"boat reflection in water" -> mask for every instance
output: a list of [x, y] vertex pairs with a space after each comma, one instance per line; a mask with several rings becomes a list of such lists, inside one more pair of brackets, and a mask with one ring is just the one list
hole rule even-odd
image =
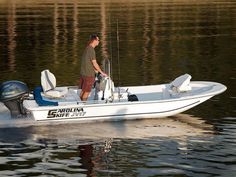
[[138, 139], [142, 139], [154, 137], [163, 137], [182, 138], [190, 136], [201, 136], [208, 135], [212, 134], [214, 130], [212, 125], [206, 123], [203, 119], [186, 114], [178, 114], [178, 115], [161, 119], [150, 119], [127, 121], [108, 122], [86, 123], [81, 124], [77, 123], [72, 123], [49, 125], [45, 125], [37, 126], [33, 127], [34, 131], [32, 135], [35, 139], [42, 138], [57, 139], [63, 141], [68, 139], [91, 140], [98, 140], [110, 138]]
[[[185, 114], [179, 114], [173, 117], [161, 119], [151, 119], [127, 121], [109, 122], [88, 123], [80, 124], [60, 124], [52, 126], [47, 125], [43, 126], [32, 126], [31, 128], [32, 133], [30, 138], [37, 142], [54, 146], [57, 150], [61, 145], [63, 149], [72, 149], [73, 159], [77, 159], [77, 163], [72, 163], [79, 168], [82, 172], [89, 176], [96, 175], [97, 171], [105, 173], [114, 173], [112, 172], [121, 173], [118, 169], [114, 170], [109, 170], [109, 166], [113, 164], [111, 158], [112, 158], [123, 151], [119, 147], [119, 143], [127, 141], [132, 141], [133, 138], [134, 142], [138, 140], [150, 144], [150, 141], [157, 141], [160, 146], [164, 143], [165, 146], [173, 146], [182, 151], [189, 151], [189, 137], [193, 138], [196, 142], [201, 136], [201, 143], [204, 143], [203, 139], [214, 135], [213, 126], [205, 123], [203, 119]], [[137, 152], [138, 155], [139, 148], [137, 143], [135, 143], [130, 147], [130, 143], [127, 144], [127, 149], [132, 148], [132, 153], [135, 157]], [[53, 158], [54, 151], [50, 157], [50, 148], [47, 148], [48, 158]], [[60, 163], [60, 159], [55, 162]], [[137, 151], [135, 154], [133, 151]]]
[[[112, 162], [119, 153], [122, 157], [123, 148], [125, 148], [127, 153], [130, 153], [137, 159], [143, 158], [139, 151], [145, 151], [146, 148], [150, 148], [153, 143], [157, 146], [155, 149], [164, 148], [167, 154], [170, 147], [176, 148], [176, 151], [189, 151], [190, 144], [199, 140], [203, 143], [204, 139], [208, 139], [215, 134], [213, 126], [205, 122], [202, 118], [196, 117], [186, 114], [177, 114], [176, 116], [159, 119], [147, 119], [127, 121], [98, 122], [94, 123], [56, 122], [49, 124], [38, 124], [38, 122], [32, 121], [25, 124], [22, 118], [15, 122], [14, 127], [5, 127], [1, 121], [0, 139], [13, 144], [21, 142], [20, 144], [26, 149], [27, 153], [18, 153], [19, 158], [29, 161], [34, 160], [34, 167], [29, 168], [32, 171], [39, 171], [47, 169], [47, 172], [55, 173], [60, 169], [72, 171], [73, 173], [85, 174], [88, 176], [92, 176], [98, 173], [123, 173], [117, 168], [109, 169], [112, 165], [116, 165], [117, 162]], [[124, 163], [121, 157], [120, 163]], [[6, 112], [5, 116], [11, 114]], [[35, 159], [29, 159], [30, 156]], [[126, 143], [130, 141], [134, 143]], [[145, 148], [143, 146], [151, 146]], [[36, 157], [39, 161], [35, 161]]]

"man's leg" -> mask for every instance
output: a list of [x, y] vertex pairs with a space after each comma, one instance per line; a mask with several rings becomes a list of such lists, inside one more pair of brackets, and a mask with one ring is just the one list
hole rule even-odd
[[80, 85], [81, 90], [82, 88], [80, 95], [81, 102], [82, 101], [87, 101], [89, 95], [91, 91], [92, 87], [94, 83], [94, 79], [95, 81], [94, 77], [84, 77], [82, 78], [81, 76]]
[[80, 94], [80, 98], [82, 101], [82, 97], [84, 93], [84, 92], [85, 91], [81, 90]]
[[80, 97], [82, 101], [87, 101], [88, 97], [90, 93], [91, 92], [85, 92], [81, 91], [82, 94], [80, 94]]

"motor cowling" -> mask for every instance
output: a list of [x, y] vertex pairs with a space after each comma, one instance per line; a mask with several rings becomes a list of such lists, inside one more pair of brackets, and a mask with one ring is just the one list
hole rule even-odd
[[23, 107], [23, 99], [29, 95], [29, 90], [26, 84], [20, 81], [16, 81], [14, 80], [12, 81], [8, 81], [1, 83], [0, 88], [0, 101], [3, 102], [6, 107], [10, 110], [12, 117], [16, 117], [20, 115], [25, 115], [26, 113], [25, 109]]

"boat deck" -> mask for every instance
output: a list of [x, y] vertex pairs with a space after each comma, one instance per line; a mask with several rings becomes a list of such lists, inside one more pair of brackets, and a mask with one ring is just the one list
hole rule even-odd
[[[168, 84], [158, 85], [141, 86], [135, 87], [136, 86], [126, 87], [120, 87], [119, 90], [116, 88], [114, 96], [112, 103], [122, 103], [129, 102], [127, 97], [128, 93], [131, 94], [135, 94], [137, 97], [139, 102], [154, 101], [162, 101], [180, 99], [184, 99], [197, 96], [204, 96], [216, 91], [226, 89], [222, 85], [211, 82], [192, 82], [191, 85], [192, 90], [188, 91], [179, 93], [170, 92], [168, 89]], [[44, 97], [43, 95], [43, 99], [49, 101], [58, 102], [59, 107], [60, 106], [73, 105], [77, 105], [82, 104], [80, 105], [98, 104], [102, 104], [106, 103], [105, 100], [95, 100], [94, 98], [95, 92], [93, 89], [92, 92], [91, 92], [87, 102], [82, 102], [80, 99], [79, 95], [81, 90], [76, 87], [68, 87], [68, 92], [64, 97], [58, 98], [54, 98]], [[24, 106], [28, 108], [32, 107], [36, 108], [39, 107], [36, 102], [34, 99], [25, 101]], [[118, 92], [120, 95], [120, 97], [118, 97]]]

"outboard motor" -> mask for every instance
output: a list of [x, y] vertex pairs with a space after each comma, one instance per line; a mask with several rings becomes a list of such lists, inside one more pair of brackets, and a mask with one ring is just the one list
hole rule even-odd
[[18, 81], [7, 81], [0, 84], [0, 101], [4, 103], [6, 107], [10, 110], [12, 117], [16, 117], [20, 115], [25, 115], [26, 113], [25, 109], [23, 107], [23, 99], [29, 95], [29, 90], [26, 84], [22, 82]]

